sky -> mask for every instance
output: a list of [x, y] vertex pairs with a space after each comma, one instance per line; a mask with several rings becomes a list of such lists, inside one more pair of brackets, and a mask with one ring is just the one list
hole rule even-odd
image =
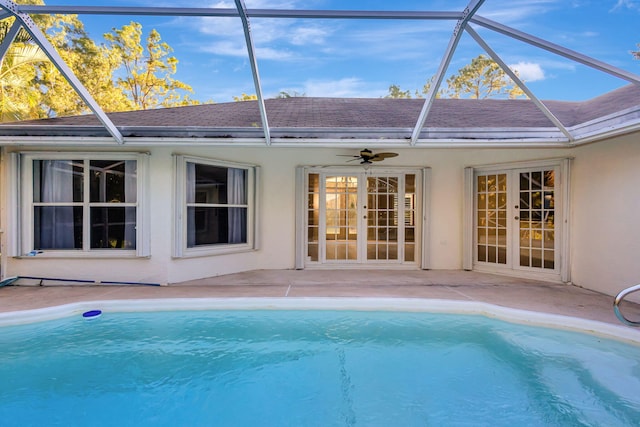
[[[332, 97], [381, 97], [386, 95], [390, 85], [397, 85], [404, 90], [418, 91], [438, 69], [456, 24], [453, 20], [403, 20], [279, 19], [251, 18], [251, 29], [264, 96], [269, 99], [282, 91], [297, 95]], [[486, 0], [476, 14], [636, 74], [640, 75], [640, 60], [634, 60], [631, 51], [640, 49], [640, 0]], [[194, 91], [192, 97], [201, 101], [232, 102], [234, 96], [256, 93], [240, 18], [191, 17], [103, 16], [81, 15], [81, 19], [90, 35], [100, 42], [104, 33], [133, 21], [141, 22], [145, 34], [154, 28], [173, 49], [173, 55], [179, 60], [176, 78], [190, 85]], [[509, 67], [515, 69], [538, 98], [576, 101], [589, 99], [623, 86], [628, 82], [476, 25], [471, 25]], [[393, 2], [378, 0], [245, 0], [247, 9], [292, 9], [438, 11], [462, 11], [469, 0], [397, 0]], [[179, 0], [48, 0], [48, 5], [83, 5], [173, 7], [212, 7], [235, 8], [234, 0], [191, 1]], [[445, 75], [452, 75], [478, 55], [487, 53], [465, 32], [462, 37]]]

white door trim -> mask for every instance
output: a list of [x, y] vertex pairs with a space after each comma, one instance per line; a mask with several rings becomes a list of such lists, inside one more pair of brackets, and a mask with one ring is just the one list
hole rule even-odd
[[[430, 184], [431, 172], [430, 168], [412, 167], [389, 167], [377, 166], [369, 173], [361, 167], [329, 166], [298, 166], [296, 170], [296, 185], [295, 206], [296, 214], [295, 227], [296, 231], [295, 269], [316, 268], [363, 268], [366, 264], [367, 268], [413, 268], [430, 269], [429, 235], [430, 219]], [[366, 177], [372, 172], [378, 175], [390, 174], [402, 175], [415, 174], [416, 180], [416, 209], [421, 211], [416, 211], [416, 243], [414, 251], [414, 261], [407, 263], [400, 260], [398, 264], [390, 263], [375, 262], [355, 263], [337, 263], [323, 264], [322, 259], [323, 248], [319, 246], [318, 262], [308, 260], [307, 254], [309, 243], [308, 208], [309, 186], [309, 175], [316, 173], [322, 176], [329, 175], [357, 175]], [[320, 223], [318, 233], [323, 233], [324, 225]], [[363, 215], [362, 206], [359, 206], [359, 217]], [[363, 186], [359, 191], [367, 191]]]
[[[468, 270], [483, 271], [546, 280], [559, 281], [567, 283], [571, 281], [570, 271], [570, 178], [571, 158], [555, 158], [541, 160], [496, 164], [468, 167], [464, 168], [463, 231], [463, 269]], [[555, 272], [529, 271], [507, 266], [501, 268], [478, 264], [475, 259], [475, 232], [477, 211], [475, 203], [475, 173], [485, 173], [510, 171], [551, 167], [558, 168], [559, 174], [555, 197], [560, 206], [556, 220], [558, 244], [557, 249], [559, 253], [557, 258], [559, 265]], [[513, 218], [513, 203], [509, 203], [509, 215]]]

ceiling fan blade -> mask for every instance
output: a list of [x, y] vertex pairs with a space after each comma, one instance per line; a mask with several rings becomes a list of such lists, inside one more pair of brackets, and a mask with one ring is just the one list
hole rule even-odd
[[380, 153], [376, 153], [374, 157], [381, 159], [382, 159], [390, 158], [395, 157], [399, 155], [397, 153], [389, 152], [384, 152]]

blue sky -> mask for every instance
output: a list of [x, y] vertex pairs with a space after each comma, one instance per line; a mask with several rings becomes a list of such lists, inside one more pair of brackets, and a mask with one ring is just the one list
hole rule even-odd
[[[418, 89], [436, 72], [455, 25], [454, 21], [339, 20], [317, 19], [254, 19], [251, 24], [264, 94], [268, 99], [281, 91], [295, 92], [309, 96], [360, 97], [380, 97], [385, 95], [390, 85], [395, 84], [404, 89]], [[640, 0], [486, 0], [477, 14], [592, 57], [636, 74], [640, 74], [640, 61], [633, 58], [629, 51], [640, 49]], [[133, 21], [142, 22], [145, 33], [154, 27], [170, 45], [179, 61], [177, 78], [193, 86], [196, 100], [226, 102], [243, 93], [255, 94], [240, 18], [91, 16], [80, 16], [91, 36], [97, 39], [105, 32]], [[627, 82], [478, 26], [473, 26], [505, 62], [517, 70], [537, 96], [542, 99], [578, 100], [587, 99], [622, 86]], [[377, 0], [346, 1], [330, 0], [244, 0], [248, 8], [266, 8], [460, 11], [468, 4], [468, 0], [401, 0], [393, 2]], [[122, 0], [49, 0], [46, 4], [83, 5], [195, 7], [194, 1]], [[464, 34], [446, 75], [451, 75], [483, 51], [469, 35]], [[235, 7], [233, 0], [205, 0], [196, 6]]]

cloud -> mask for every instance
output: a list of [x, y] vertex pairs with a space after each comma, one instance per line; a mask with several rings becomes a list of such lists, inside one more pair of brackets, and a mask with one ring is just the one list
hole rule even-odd
[[330, 33], [327, 28], [323, 28], [318, 26], [313, 27], [303, 26], [304, 27], [294, 28], [289, 36], [290, 38], [290, 42], [294, 45], [305, 45], [312, 44], [321, 45], [325, 43], [327, 37]]
[[611, 10], [626, 9], [640, 11], [640, 1], [634, 0], [618, 0], [616, 4]]
[[350, 77], [336, 80], [323, 80], [317, 79], [307, 80], [304, 84], [304, 88], [302, 92], [311, 97], [317, 96], [324, 97], [359, 97], [366, 96], [377, 97], [381, 95], [376, 92], [375, 94], [371, 93], [368, 96], [362, 93], [370, 92], [366, 86], [368, 83], [358, 78]]
[[[331, 26], [318, 22], [310, 22], [309, 20], [291, 19], [254, 18], [250, 20], [252, 40], [259, 60], [266, 60], [289, 61], [301, 58], [308, 54], [307, 50], [301, 50], [297, 47], [323, 46], [334, 31]], [[246, 56], [244, 31], [240, 18], [235, 17], [200, 17], [189, 21], [191, 27], [205, 37], [201, 45], [201, 51], [212, 53], [223, 56]], [[248, 9], [296, 9], [301, 1], [287, 0], [247, 0], [245, 4]], [[213, 2], [209, 7], [236, 9], [235, 4], [232, 0]]]
[[520, 78], [526, 82], [531, 82], [543, 80], [545, 79], [545, 74], [540, 64], [536, 63], [519, 61], [518, 63], [509, 65], [510, 69], [517, 71]]
[[491, 7], [482, 8], [478, 11], [478, 15], [486, 17], [504, 24], [508, 24], [512, 25], [516, 23], [525, 22], [530, 22], [533, 16], [545, 14], [558, 7], [558, 0], [523, 0], [516, 2], [500, 3], [492, 4]]

